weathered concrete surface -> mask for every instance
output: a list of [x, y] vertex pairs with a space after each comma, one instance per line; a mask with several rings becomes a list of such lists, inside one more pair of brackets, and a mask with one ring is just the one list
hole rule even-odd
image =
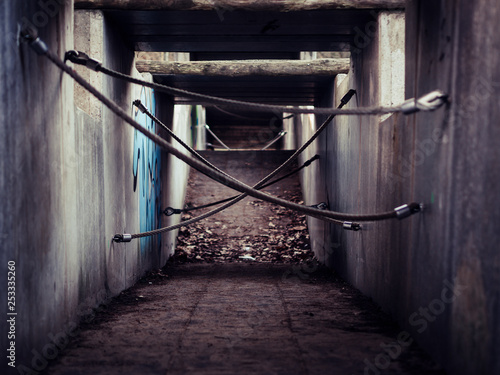
[[[133, 284], [148, 268], [160, 266], [161, 257], [152, 241], [145, 246], [137, 242], [126, 245], [111, 245], [113, 233], [140, 230], [141, 220], [139, 191], [134, 189], [134, 132], [82, 91], [76, 91], [77, 107], [74, 98], [74, 82], [62, 73], [46, 59], [38, 56], [26, 45], [16, 46], [17, 23], [23, 19], [38, 28], [40, 36], [54, 52], [63, 57], [65, 51], [73, 49], [73, 1], [34, 1], [14, 2], [8, 1], [0, 9], [0, 16], [4, 30], [1, 36], [0, 71], [1, 100], [7, 106], [0, 114], [0, 231], [2, 243], [1, 260], [6, 270], [8, 260], [16, 262], [16, 297], [15, 368], [7, 367], [6, 356], [1, 362], [2, 371], [23, 372], [44, 370], [48, 360], [59, 354], [54, 337], [65, 340], [70, 337], [81, 317], [104, 300]], [[101, 59], [106, 66], [128, 74], [138, 74], [133, 71], [134, 54], [99, 11], [77, 14], [76, 43], [79, 48]], [[128, 111], [140, 92], [121, 82], [91, 73], [85, 77]], [[7, 323], [5, 318], [1, 325], [0, 350], [7, 353]], [[7, 301], [5, 283], [0, 290], [0, 300]]]
[[206, 133], [207, 133], [205, 125], [206, 125], [206, 108], [200, 105], [196, 105], [196, 118], [197, 122], [193, 125], [196, 128], [192, 131], [194, 135], [193, 145], [196, 150], [201, 151], [206, 150]]
[[[407, 96], [417, 95], [438, 87], [449, 93], [451, 105], [436, 114], [413, 115], [407, 122], [408, 130], [414, 132], [413, 154], [408, 154], [406, 160], [412, 160], [414, 175], [410, 192], [417, 199], [426, 203], [429, 208], [421, 220], [414, 220], [409, 232], [405, 233], [408, 245], [409, 274], [412, 280], [427, 280], [424, 287], [420, 288], [421, 304], [426, 306], [439, 291], [440, 281], [444, 278], [452, 279], [460, 294], [444, 315], [442, 324], [429, 326], [422, 334], [422, 339], [447, 365], [451, 372], [459, 374], [483, 374], [500, 373], [500, 254], [498, 250], [500, 213], [498, 202], [500, 195], [500, 155], [498, 146], [500, 105], [500, 36], [495, 30], [500, 14], [500, 7], [487, 1], [466, 2], [442, 1], [430, 3], [423, 1], [411, 1], [410, 5], [407, 43], [416, 46], [407, 57], [407, 78]], [[406, 287], [416, 289], [413, 282]], [[418, 306], [412, 302], [410, 310]]]
[[[167, 167], [162, 170], [162, 185], [165, 187], [162, 195], [161, 209], [168, 207], [183, 207], [186, 192], [187, 180], [190, 169], [188, 165], [170, 154], [163, 153], [163, 161]], [[187, 144], [191, 144], [191, 106], [181, 105], [176, 105], [173, 109], [169, 108], [165, 109], [165, 105], [168, 104], [168, 99], [163, 95], [158, 95], [161, 106], [160, 113], [160, 120], [165, 123], [171, 125], [170, 129]], [[162, 234], [162, 251], [167, 257], [165, 261], [174, 253], [178, 230], [174, 230]], [[162, 227], [173, 225], [179, 223], [180, 217], [176, 215], [168, 217], [162, 214]], [[173, 139], [171, 143], [187, 154], [189, 153]]]
[[[160, 226], [165, 227], [176, 224], [180, 221], [180, 216], [175, 216], [168, 217], [162, 214], [162, 210], [169, 206], [182, 206], [185, 198], [187, 180], [190, 168], [187, 164], [161, 150], [160, 184], [161, 188], [161, 193], [158, 202], [155, 202], [160, 221]], [[174, 105], [172, 97], [160, 92], [154, 92], [155, 109], [154, 114], [158, 119], [188, 145], [192, 145], [192, 135], [194, 131], [192, 128], [192, 121], [204, 121], [204, 113], [201, 109], [192, 116], [192, 107], [187, 105]], [[174, 252], [178, 230], [163, 232], [160, 236], [154, 236], [159, 239], [159, 264], [163, 265]], [[168, 140], [173, 146], [185, 153], [188, 152], [179, 144], [159, 125], [155, 125], [159, 135]], [[181, 61], [189, 61], [189, 53], [178, 53], [173, 52], [162, 54], [166, 60]]]
[[87, 326], [82, 327], [80, 335], [49, 370], [48, 374], [120, 374], [124, 372], [140, 374], [321, 374], [377, 374], [377, 365], [382, 366], [384, 374], [444, 374], [414, 345], [409, 346], [412, 340], [405, 332], [400, 330], [365, 297], [327, 272], [307, 268], [298, 270], [283, 264], [240, 264], [211, 265], [203, 264], [167, 268], [122, 294], [116, 301], [102, 307]]
[[[409, 1], [406, 13], [406, 52], [405, 89], [407, 98], [419, 96], [438, 88], [450, 94], [450, 104], [432, 113], [419, 113], [407, 117], [396, 115], [381, 120], [376, 117], [338, 117], [318, 142], [321, 159], [319, 174], [311, 178], [321, 181], [315, 189], [317, 195], [326, 194], [331, 209], [345, 212], [368, 213], [390, 210], [403, 203], [414, 201], [425, 203], [425, 212], [406, 220], [365, 224], [361, 233], [346, 232], [338, 228], [310, 222], [313, 246], [322, 258], [348, 280], [397, 318], [401, 325], [413, 333], [417, 341], [453, 374], [487, 374], [500, 372], [500, 329], [498, 232], [496, 228], [500, 218], [498, 206], [500, 155], [498, 151], [499, 81], [500, 38], [494, 31], [500, 10], [489, 2], [443, 1]], [[389, 104], [381, 87], [383, 74], [381, 49], [386, 36], [380, 34], [391, 29], [381, 24], [385, 17], [382, 13], [357, 34], [352, 52], [352, 69], [344, 80], [337, 79], [331, 93], [325, 95], [324, 106], [337, 105], [340, 98], [351, 88], [358, 90], [349, 107]]]
[[[5, 314], [7, 307], [7, 261], [14, 261], [16, 265], [16, 359], [15, 365], [31, 363], [32, 349], [41, 349], [47, 342], [47, 333], [64, 330], [63, 323], [78, 305], [78, 290], [75, 286], [78, 281], [79, 265], [77, 219], [76, 171], [71, 161], [75, 156], [74, 143], [74, 125], [73, 83], [46, 59], [37, 56], [27, 45], [16, 46], [18, 23], [24, 18], [29, 22], [38, 24], [41, 37], [52, 47], [58, 46], [60, 50], [67, 50], [73, 45], [72, 24], [73, 11], [71, 2], [66, 2], [61, 6], [57, 5], [49, 14], [37, 6], [35, 1], [14, 2], [6, 0], [0, 8], [0, 17], [2, 28], [0, 35], [0, 98], [4, 106], [0, 114], [0, 223], [1, 248], [0, 255], [3, 284], [0, 288], [0, 296]], [[7, 318], [2, 318], [0, 348], [6, 354], [9, 341], [7, 337]], [[7, 355], [2, 355], [2, 373], [7, 367]]]

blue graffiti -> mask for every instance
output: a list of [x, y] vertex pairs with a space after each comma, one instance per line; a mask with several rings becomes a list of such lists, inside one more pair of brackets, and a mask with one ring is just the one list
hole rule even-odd
[[[161, 148], [141, 133], [135, 130], [134, 137], [133, 172], [133, 184], [134, 192], [138, 190], [139, 198], [140, 231], [143, 232], [152, 230], [160, 227], [161, 211], [161, 203], [160, 199], [161, 191], [160, 178], [161, 156]], [[147, 129], [154, 133], [156, 132], [156, 124], [145, 114], [134, 108], [134, 117], [137, 122]], [[155, 113], [155, 102], [153, 92], [143, 88], [141, 92], [140, 101], [153, 113]], [[153, 250], [154, 242], [154, 237], [141, 238], [141, 252]], [[156, 238], [157, 251], [161, 251], [161, 237], [159, 234]]]

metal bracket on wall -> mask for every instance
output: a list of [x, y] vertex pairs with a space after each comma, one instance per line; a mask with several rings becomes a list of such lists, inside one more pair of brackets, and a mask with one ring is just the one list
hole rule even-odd
[[396, 212], [396, 217], [400, 220], [401, 220], [410, 216], [423, 210], [423, 204], [418, 204], [415, 203], [411, 204], [406, 204], [398, 207], [393, 210]]
[[113, 241], [116, 242], [120, 243], [127, 242], [131, 242], [132, 238], [132, 235], [130, 234], [117, 234], [113, 237]]
[[347, 221], [343, 223], [343, 229], [348, 230], [354, 231], [358, 231], [362, 229], [361, 224], [353, 222], [347, 222]]
[[70, 50], [65, 53], [64, 62], [68, 60], [73, 63], [85, 66], [90, 69], [95, 71], [99, 71], [102, 65], [100, 61], [89, 57], [86, 53], [79, 51], [74, 50]]
[[310, 207], [319, 209], [324, 210], [328, 209], [328, 205], [324, 202], [322, 202], [318, 203], [319, 204], [308, 206]]

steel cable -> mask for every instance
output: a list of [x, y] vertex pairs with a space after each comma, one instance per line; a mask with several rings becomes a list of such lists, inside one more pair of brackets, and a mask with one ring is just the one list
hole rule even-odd
[[213, 137], [217, 142], [227, 150], [232, 150], [211, 130], [208, 124], [206, 124], [204, 125], [206, 129]]
[[[234, 197], [226, 204], [199, 216], [170, 226], [146, 232], [131, 235], [131, 239], [155, 235], [180, 228], [197, 222], [214, 215], [220, 212], [242, 200], [247, 195], [243, 195]], [[256, 184], [253, 188], [261, 188], [265, 187], [265, 183], [275, 176], [281, 171], [292, 163], [307, 146], [313, 141], [308, 142], [291, 156], [287, 161], [270, 174]], [[147, 110], [138, 100], [133, 103], [143, 112], [156, 122], [163, 128], [167, 130], [170, 135], [175, 135], [169, 128]], [[177, 137], [176, 135], [174, 138], [191, 153], [207, 164], [217, 170], [219, 169], [202, 157], [199, 153]], [[355, 93], [355, 90], [350, 90], [341, 100], [341, 106], [345, 105]], [[339, 225], [343, 225], [342, 221], [322, 217], [318, 219], [329, 221]], [[324, 127], [323, 125], [318, 131], [315, 136], [316, 138]], [[288, 176], [287, 175], [277, 180], [277, 181]], [[223, 201], [218, 203], [223, 203], [228, 200]], [[258, 187], [259, 183], [262, 186]], [[332, 120], [327, 120], [328, 122]]]
[[356, 115], [376, 115], [392, 113], [401, 111], [401, 106], [377, 107], [370, 107], [340, 110], [333, 108], [305, 108], [282, 106], [264, 104], [217, 97], [193, 92], [152, 82], [148, 82], [144, 80], [132, 77], [128, 75], [100, 66], [99, 71], [109, 76], [135, 84], [151, 88], [171, 95], [175, 95], [187, 98], [200, 100], [205, 104], [223, 105], [238, 108], [244, 108], [261, 112], [282, 113], [286, 112], [296, 114], [317, 114], [328, 115], [333, 114]]
[[[200, 209], [208, 208], [220, 204], [225, 203], [229, 201], [238, 197], [239, 196], [232, 196], [227, 198], [199, 206], [193, 206], [187, 207], [183, 209], [175, 209], [171, 207], [167, 207], [163, 212], [165, 215], [170, 216], [174, 214], [179, 214], [188, 212]], [[315, 155], [315, 156], [307, 161], [301, 166], [292, 171], [278, 178], [263, 185], [257, 189], [261, 190], [272, 185], [277, 183], [299, 172], [306, 167], [312, 164], [312, 162], [319, 159], [319, 155]]]
[[[167, 126], [144, 106], [140, 100], [135, 100], [133, 103], [137, 108], [160, 126], [174, 139], [194, 156], [196, 157], [207, 165], [218, 171], [227, 175], [226, 173], [211, 163], [199, 153], [181, 139]], [[311, 164], [315, 160], [319, 159], [319, 155], [316, 155], [307, 161], [300, 167], [275, 180], [262, 185], [259, 189], [262, 189], [278, 182], [298, 172]], [[233, 196], [220, 201], [210, 203], [202, 206], [179, 210], [172, 209], [174, 212], [177, 211], [185, 212], [197, 209], [206, 208], [227, 202], [238, 197], [239, 196]], [[348, 99], [345, 97], [342, 99], [347, 103]], [[276, 174], [272, 173], [274, 177]]]
[[[37, 37], [34, 37], [28, 33], [22, 31], [22, 38], [29, 42], [30, 46], [40, 55], [44, 55], [59, 68], [70, 76], [79, 84], [93, 95], [107, 107], [123, 120], [139, 131], [170, 153], [205, 175], [229, 187], [244, 193], [234, 201], [239, 200], [248, 195], [312, 216], [322, 218], [327, 218], [336, 220], [375, 221], [396, 218], [403, 218], [420, 211], [420, 204], [416, 203], [412, 203], [400, 207], [392, 211], [376, 214], [348, 214], [314, 208], [301, 205], [264, 193], [249, 186], [229, 176], [216, 171], [199, 160], [194, 159], [178, 150], [169, 143], [159, 136], [144, 128], [134, 120], [120, 107], [97, 90], [72, 69], [63, 62], [59, 57], [49, 50], [45, 43]], [[333, 115], [330, 115], [323, 125], [325, 126], [333, 119]], [[141, 233], [132, 238], [136, 238], [143, 237]], [[120, 235], [116, 235], [115, 239], [119, 240]], [[290, 108], [286, 107], [286, 111], [290, 113]], [[282, 168], [288, 163], [286, 162], [280, 167]], [[179, 223], [181, 226], [188, 223]], [[275, 172], [281, 171], [279, 167]], [[228, 203], [232, 205], [233, 201]], [[133, 235], [127, 235], [129, 238]]]
[[438, 90], [432, 92], [418, 99], [411, 99], [404, 102], [403, 104], [394, 106], [378, 106], [346, 109], [330, 108], [307, 108], [288, 106], [271, 105], [218, 97], [192, 92], [182, 89], [143, 80], [106, 68], [99, 64], [94, 69], [112, 77], [123, 80], [135, 84], [151, 88], [172, 95], [177, 95], [182, 97], [201, 100], [203, 104], [222, 105], [238, 108], [243, 108], [260, 112], [303, 114], [332, 115], [380, 115], [401, 112], [409, 114], [419, 111], [429, 111], [434, 110], [446, 102], [447, 95]]
[[[133, 103], [139, 110], [159, 125], [174, 139], [189, 152], [207, 165], [218, 171], [227, 175], [227, 173], [221, 170], [205, 158], [198, 152], [181, 139], [159, 119], [154, 115], [144, 106], [140, 100], [135, 100]], [[303, 163], [303, 165], [298, 168], [275, 180], [264, 184], [258, 188], [263, 189], [284, 179], [296, 173], [308, 166], [315, 160], [319, 159], [319, 155], [315, 155], [315, 156]], [[181, 210], [171, 209], [174, 211], [190, 211], [196, 209], [207, 208], [215, 205], [224, 203], [236, 198], [238, 196], [233, 196], [220, 201], [197, 207], [190, 208], [189, 210]], [[355, 92], [352, 90], [340, 101], [343, 103], [347, 103]], [[296, 157], [291, 161], [285, 161], [289, 164], [298, 157], [299, 153], [296, 153]], [[264, 178], [268, 181], [271, 177], [276, 175], [273, 171], [272, 176], [268, 178]], [[279, 167], [281, 171], [284, 168]]]
[[[172, 95], [178, 95], [182, 97], [201, 100], [212, 105], [223, 105], [235, 107], [242, 107], [252, 110], [263, 112], [282, 113], [286, 112], [294, 114], [319, 114], [328, 115], [332, 114], [353, 115], [379, 115], [400, 112], [407, 114], [411, 114], [420, 111], [432, 111], [438, 108], [447, 102], [448, 95], [439, 90], [433, 91], [417, 99], [412, 98], [397, 106], [379, 106], [347, 109], [343, 110], [332, 108], [308, 108], [288, 106], [271, 105], [217, 97], [193, 92], [132, 77], [128, 75], [103, 67], [101, 63], [82, 52], [72, 50], [65, 52], [65, 59], [77, 64], [83, 65], [92, 70], [102, 72], [107, 75], [132, 83], [151, 88]], [[28, 41], [32, 47], [37, 53], [41, 54], [45, 53], [48, 49], [46, 45], [33, 35], [32, 30], [22, 30], [21, 33], [22, 40]], [[43, 48], [39, 47], [43, 44]]]
[[[244, 199], [249, 194], [241, 194], [223, 205], [196, 217], [170, 226], [146, 232], [131, 235], [131, 239], [155, 235], [168, 231], [174, 230], [197, 222], [214, 215], [222, 211]], [[308, 147], [327, 125], [332, 120], [334, 116], [330, 116], [316, 132], [310, 140], [309, 140], [280, 166], [252, 187], [256, 189], [262, 188], [262, 186], [272, 178], [278, 174], [296, 160], [301, 153]], [[343, 225], [344, 221], [331, 218], [322, 217], [322, 216], [314, 214], [308, 214], [310, 216], [339, 225]], [[352, 89], [341, 101], [342, 106], [348, 102], [354, 93]]]
[[190, 153], [195, 157], [208, 166], [221, 173], [229, 177], [231, 177], [225, 172], [210, 162], [190, 146], [186, 143], [179, 137], [166, 125], [159, 119], [155, 116], [144, 106], [140, 100], [135, 100], [133, 103], [138, 109], [159, 125], [175, 140]]
[[283, 130], [277, 135], [262, 148], [261, 151], [263, 151], [270, 147], [285, 135], [286, 135], [287, 132]]
[[[115, 103], [104, 96], [72, 69], [68, 66], [56, 55], [52, 51], [48, 50], [45, 54], [53, 63], [70, 76], [123, 120], [155, 142], [167, 151], [188, 164], [195, 169], [213, 179], [229, 187], [259, 199], [308, 214], [340, 220], [369, 221], [375, 221], [393, 218], [397, 217], [395, 210], [377, 214], [348, 214], [313, 208], [290, 202], [270, 195], [255, 189], [229, 176], [224, 175], [203, 163], [184, 154], [175, 148], [168, 142], [143, 127], [129, 116], [125, 111]], [[312, 136], [309, 141], [305, 143], [303, 147], [307, 147], [316, 138]], [[322, 126], [326, 126], [333, 118], [332, 114]], [[282, 166], [275, 171], [276, 173], [289, 164], [286, 161]], [[297, 149], [296, 153], [302, 151]]]

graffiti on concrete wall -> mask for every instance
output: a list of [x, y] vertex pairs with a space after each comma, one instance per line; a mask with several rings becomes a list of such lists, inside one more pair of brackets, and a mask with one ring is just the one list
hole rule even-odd
[[[133, 185], [134, 191], [138, 193], [139, 199], [140, 231], [143, 232], [159, 228], [161, 215], [161, 203], [160, 199], [161, 189], [160, 183], [161, 149], [156, 144], [141, 133], [135, 130], [134, 139], [133, 172]], [[156, 132], [156, 124], [145, 114], [133, 107], [133, 116], [136, 121], [144, 127], [152, 132]], [[155, 113], [155, 100], [152, 90], [141, 89], [140, 101], [153, 113]], [[146, 237], [141, 239], [141, 251], [152, 250], [154, 245], [154, 237]], [[160, 241], [160, 237], [158, 234], [156, 244], [159, 252], [161, 246]]]

